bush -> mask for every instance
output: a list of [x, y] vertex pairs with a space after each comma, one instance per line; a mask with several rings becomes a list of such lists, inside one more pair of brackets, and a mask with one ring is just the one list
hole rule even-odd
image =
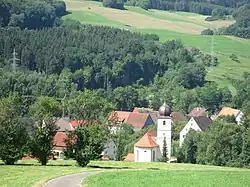
[[214, 31], [211, 29], [206, 29], [201, 31], [201, 35], [214, 35]]
[[207, 21], [215, 21], [219, 19], [216, 17], [208, 17], [204, 20]]
[[123, 1], [119, 0], [103, 0], [103, 6], [106, 7], [113, 8], [117, 9], [124, 10], [124, 6]]

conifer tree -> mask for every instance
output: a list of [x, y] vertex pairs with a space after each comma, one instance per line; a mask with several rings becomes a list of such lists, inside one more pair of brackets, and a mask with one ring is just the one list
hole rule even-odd
[[168, 158], [167, 153], [168, 155], [167, 148], [166, 139], [164, 136], [163, 144], [163, 148], [162, 152], [163, 150], [162, 156], [162, 160], [163, 162], [167, 162], [168, 160]]

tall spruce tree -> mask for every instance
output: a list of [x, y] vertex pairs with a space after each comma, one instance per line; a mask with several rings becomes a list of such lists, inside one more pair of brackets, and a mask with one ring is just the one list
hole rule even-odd
[[166, 139], [164, 136], [163, 144], [163, 148], [162, 153], [163, 151], [162, 156], [162, 160], [163, 162], [167, 162], [168, 161], [168, 157], [167, 153], [168, 155], [167, 148]]

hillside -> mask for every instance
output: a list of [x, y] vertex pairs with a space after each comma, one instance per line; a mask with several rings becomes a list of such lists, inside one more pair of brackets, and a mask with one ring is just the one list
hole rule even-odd
[[[120, 10], [105, 8], [98, 2], [94, 2], [79, 0], [65, 0], [68, 9], [71, 13], [64, 17], [64, 19], [71, 19], [78, 20], [82, 23], [97, 25], [104, 25], [121, 28], [135, 32], [150, 33], [159, 35], [162, 42], [171, 39], [180, 39], [187, 46], [194, 46], [200, 48], [203, 52], [211, 53], [212, 44], [212, 40], [211, 36], [203, 36], [199, 34], [204, 28], [218, 28], [230, 25], [235, 22], [232, 20], [220, 20], [212, 22], [206, 22], [205, 20], [206, 16], [193, 13], [181, 12], [173, 12], [157, 10], [146, 10], [136, 7], [126, 6], [126, 10]], [[250, 40], [243, 39], [225, 36], [214, 36], [214, 54], [219, 60], [219, 65], [214, 68], [208, 68], [207, 80], [212, 81], [216, 81], [221, 87], [228, 86], [232, 92], [236, 92], [231, 83], [231, 79], [240, 79], [244, 71], [250, 71], [250, 57], [248, 50], [250, 47]], [[237, 55], [239, 59], [239, 62], [232, 61], [230, 57], [233, 53]]]

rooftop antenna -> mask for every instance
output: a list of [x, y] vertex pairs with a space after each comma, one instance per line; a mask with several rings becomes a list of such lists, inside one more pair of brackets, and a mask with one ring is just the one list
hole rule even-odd
[[16, 65], [17, 63], [16, 62], [20, 60], [21, 59], [19, 59], [16, 57], [17, 55], [15, 48], [14, 49], [12, 55], [14, 56], [10, 59], [9, 60], [13, 61], [12, 66], [12, 71], [15, 72], [16, 72]]

